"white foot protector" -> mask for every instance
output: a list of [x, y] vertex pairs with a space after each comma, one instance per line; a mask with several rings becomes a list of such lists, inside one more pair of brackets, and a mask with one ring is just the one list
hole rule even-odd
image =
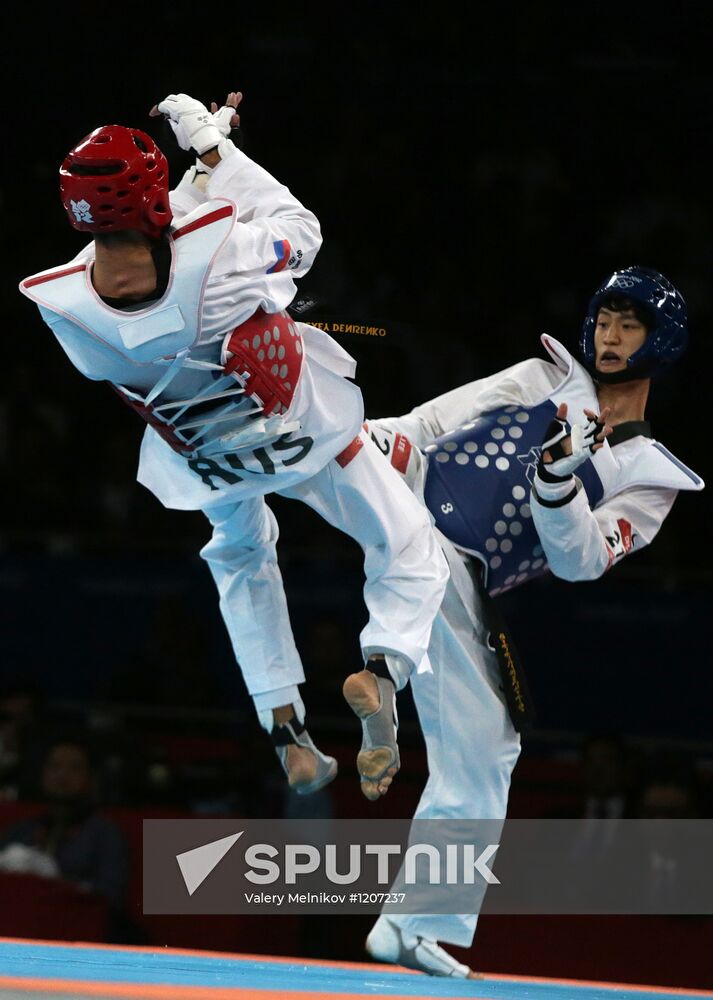
[[414, 935], [404, 935], [399, 927], [382, 915], [377, 920], [366, 940], [366, 951], [373, 958], [382, 962], [396, 964], [434, 976], [458, 978], [475, 978], [469, 967], [458, 962], [435, 941]]
[[[291, 786], [298, 795], [310, 795], [324, 787], [335, 778], [338, 770], [337, 762], [333, 757], [323, 754], [315, 745], [303, 724], [293, 718], [290, 722], [280, 725], [275, 725], [272, 730], [271, 737], [281, 764]], [[313, 780], [307, 783], [296, 783], [291, 779], [290, 770], [288, 766], [288, 749], [290, 745], [298, 746], [310, 751], [316, 759], [316, 768]]]

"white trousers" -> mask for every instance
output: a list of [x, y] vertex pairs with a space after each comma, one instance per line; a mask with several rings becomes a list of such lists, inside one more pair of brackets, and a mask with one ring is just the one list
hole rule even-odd
[[[488, 644], [482, 602], [468, 568], [468, 556], [457, 551], [444, 536], [437, 532], [449, 564], [450, 576], [441, 608], [434, 622], [429, 650], [432, 672], [412, 674], [411, 684], [427, 751], [429, 775], [413, 819], [505, 819], [511, 776], [520, 752], [520, 737], [512, 724], [501, 687], [498, 659]], [[405, 933], [466, 947], [471, 944], [477, 923], [477, 913], [457, 914], [399, 914], [388, 912], [388, 918]], [[427, 465], [426, 457], [414, 454], [405, 479], [421, 502]], [[392, 444], [394, 435], [409, 430], [396, 420], [369, 421], [369, 428], [378, 432], [379, 438]]]
[[[513, 726], [500, 687], [500, 678], [496, 655], [487, 645], [480, 600], [475, 586], [457, 588], [453, 578], [449, 582], [441, 609], [435, 621], [429, 651], [433, 673], [412, 675], [411, 684], [427, 751], [429, 775], [413, 819], [474, 819], [505, 820], [511, 776], [520, 752], [520, 738]], [[471, 945], [478, 914], [389, 914], [388, 918], [406, 933], [462, 946]], [[461, 557], [451, 549], [455, 561]]]
[[[306, 502], [332, 525], [355, 539], [364, 550], [364, 598], [370, 616], [360, 638], [365, 661], [372, 652], [392, 653], [399, 669], [398, 686], [402, 688], [413, 670], [430, 670], [427, 653], [434, 619], [440, 605], [448, 577], [448, 567], [426, 511], [363, 431], [349, 461], [342, 465], [334, 459], [316, 475], [278, 493]], [[259, 712], [291, 702], [298, 697], [297, 686], [305, 680], [302, 665], [294, 642], [276, 552], [278, 525], [262, 496], [241, 502], [204, 509], [213, 526], [212, 538], [201, 551], [218, 586], [221, 609], [244, 680]]]

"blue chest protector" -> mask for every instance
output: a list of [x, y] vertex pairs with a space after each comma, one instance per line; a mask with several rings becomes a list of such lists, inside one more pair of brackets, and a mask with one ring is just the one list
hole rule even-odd
[[[530, 490], [546, 429], [556, 414], [556, 406], [550, 399], [532, 408], [512, 405], [492, 411], [437, 439], [424, 450], [429, 460], [424, 490], [425, 500], [439, 530], [454, 544], [478, 557], [486, 567], [486, 582], [489, 593], [499, 593], [543, 573], [547, 565], [532, 519], [529, 503]], [[592, 462], [588, 460], [577, 471], [593, 510], [601, 500], [605, 490]]]

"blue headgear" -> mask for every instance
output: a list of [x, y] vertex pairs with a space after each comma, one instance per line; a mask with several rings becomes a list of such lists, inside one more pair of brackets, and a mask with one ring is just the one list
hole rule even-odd
[[[584, 365], [599, 382], [619, 382], [655, 376], [665, 370], [683, 354], [688, 340], [686, 303], [679, 291], [660, 273], [651, 269], [635, 266], [616, 271], [600, 286], [591, 299], [580, 337], [580, 351]], [[641, 348], [628, 358], [626, 369], [620, 372], [604, 373], [596, 371], [594, 338], [597, 316], [603, 302], [612, 295], [620, 295], [638, 304], [651, 316], [653, 323]]]

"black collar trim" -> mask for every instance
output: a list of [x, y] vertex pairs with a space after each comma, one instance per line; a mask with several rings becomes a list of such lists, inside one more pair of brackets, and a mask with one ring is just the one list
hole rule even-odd
[[613, 447], [637, 436], [643, 436], [648, 438], [652, 438], [650, 423], [645, 421], [630, 421], [624, 422], [615, 426], [612, 433], [606, 439], [610, 447]]

